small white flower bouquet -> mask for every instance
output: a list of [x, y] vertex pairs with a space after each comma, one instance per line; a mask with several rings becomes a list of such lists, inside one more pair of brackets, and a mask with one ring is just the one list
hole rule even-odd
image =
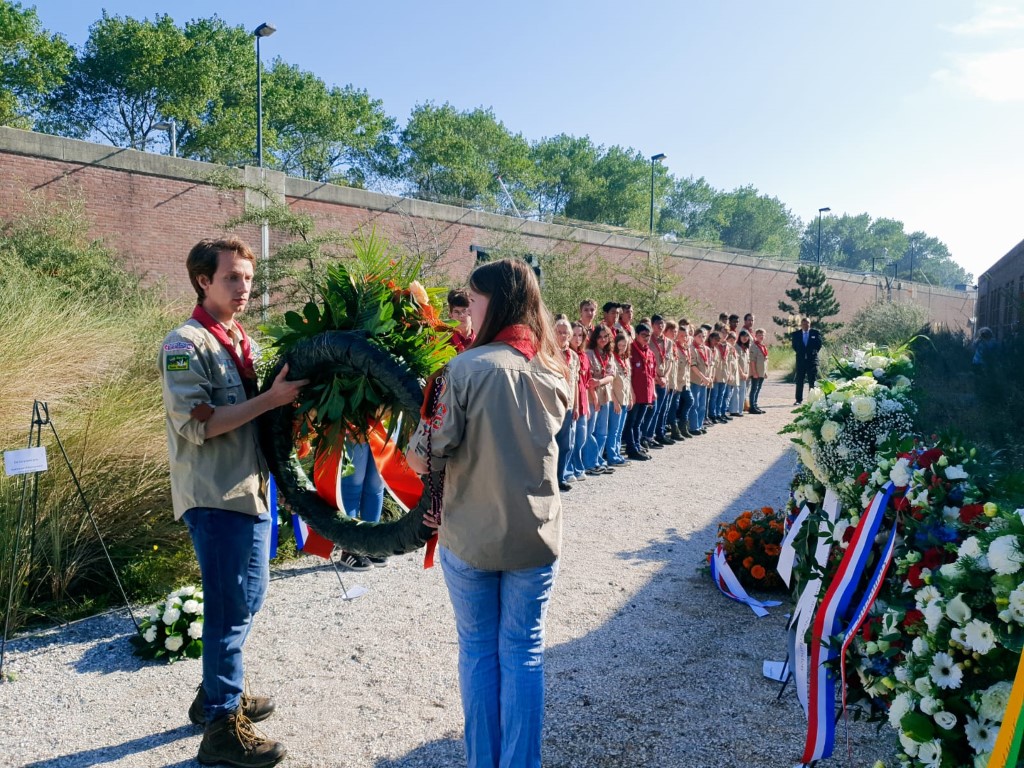
[[136, 648], [136, 654], [144, 658], [153, 659], [164, 658], [170, 663], [182, 658], [201, 658], [204, 604], [202, 591], [194, 586], [186, 586], [171, 592], [164, 601], [153, 606], [140, 624], [140, 632], [131, 639]]

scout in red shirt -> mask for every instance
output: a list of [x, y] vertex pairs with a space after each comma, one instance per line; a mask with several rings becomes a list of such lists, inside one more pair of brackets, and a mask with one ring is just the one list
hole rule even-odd
[[457, 329], [453, 332], [450, 342], [460, 353], [473, 344], [476, 337], [472, 327], [472, 319], [469, 313], [469, 300], [466, 291], [459, 289], [451, 289], [448, 294], [447, 301], [450, 318], [457, 323]]
[[631, 380], [635, 403], [628, 413], [624, 435], [627, 447], [627, 455], [634, 460], [647, 460], [651, 458], [641, 449], [641, 427], [654, 399], [655, 373], [655, 358], [649, 347], [651, 327], [641, 322], [636, 329], [636, 338], [631, 347], [630, 360]]

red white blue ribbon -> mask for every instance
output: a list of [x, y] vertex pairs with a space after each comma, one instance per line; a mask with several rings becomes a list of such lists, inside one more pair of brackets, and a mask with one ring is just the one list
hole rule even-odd
[[861, 586], [861, 581], [890, 498], [896, 488], [891, 481], [878, 491], [856, 527], [853, 538], [823, 599], [815, 614], [812, 633], [808, 699], [808, 730], [805, 749], [800, 761], [805, 765], [829, 756], [833, 753], [835, 729], [834, 710], [836, 675], [827, 664], [839, 655], [840, 649], [829, 639], [841, 633], [850, 615], [850, 604]]
[[763, 617], [768, 615], [767, 607], [780, 606], [780, 601], [769, 600], [761, 601], [749, 596], [728, 564], [723, 546], [718, 544], [712, 556], [710, 565], [712, 578], [721, 592], [729, 598], [748, 605], [758, 617]]

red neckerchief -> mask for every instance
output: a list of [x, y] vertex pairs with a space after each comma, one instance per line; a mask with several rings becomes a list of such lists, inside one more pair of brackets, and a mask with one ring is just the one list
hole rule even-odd
[[251, 343], [241, 324], [235, 319], [234, 324], [241, 337], [241, 343], [242, 357], [239, 356], [231, 339], [221, 323], [200, 305], [196, 305], [191, 317], [198, 322], [218, 340], [231, 356], [242, 381], [247, 397], [251, 397], [255, 395], [257, 387], [257, 382], [252, 353]]
[[528, 326], [521, 324], [513, 324], [504, 328], [494, 337], [494, 341], [506, 343], [524, 355], [529, 361], [537, 354], [537, 340], [535, 334]]
[[667, 351], [666, 339], [663, 333], [663, 335], [659, 337], [652, 337], [652, 341], [656, 346], [662, 361], [666, 357]]
[[720, 343], [718, 346], [718, 351], [721, 358], [724, 359], [728, 356], [728, 345], [725, 343]]
[[594, 351], [595, 359], [601, 364], [601, 369], [602, 377], [607, 374], [608, 364], [611, 354], [607, 346], [603, 355], [599, 349], [595, 347]]
[[760, 342], [755, 341], [754, 342], [761, 352], [763, 356], [767, 359], [768, 355], [768, 350], [766, 346]]
[[689, 344], [682, 344], [677, 341], [675, 345], [677, 352], [689, 362], [692, 360]]
[[693, 350], [697, 352], [705, 366], [709, 363], [709, 353], [710, 351], [708, 347], [702, 344], [701, 346], [693, 345]]
[[463, 334], [459, 330], [455, 330], [452, 334], [451, 341], [453, 345], [459, 353], [472, 346], [476, 338], [476, 332], [471, 332], [468, 336]]

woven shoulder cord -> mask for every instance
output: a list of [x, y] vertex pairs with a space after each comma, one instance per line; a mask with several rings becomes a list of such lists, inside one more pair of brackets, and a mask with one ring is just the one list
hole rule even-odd
[[[442, 517], [442, 506], [445, 472], [444, 468], [435, 475], [432, 468], [432, 428], [427, 429], [427, 470], [430, 498], [430, 508], [429, 517], [436, 525], [440, 526]], [[439, 393], [443, 391], [445, 382], [443, 374], [438, 376], [430, 390], [430, 400], [427, 412], [434, 415], [438, 404]]]

